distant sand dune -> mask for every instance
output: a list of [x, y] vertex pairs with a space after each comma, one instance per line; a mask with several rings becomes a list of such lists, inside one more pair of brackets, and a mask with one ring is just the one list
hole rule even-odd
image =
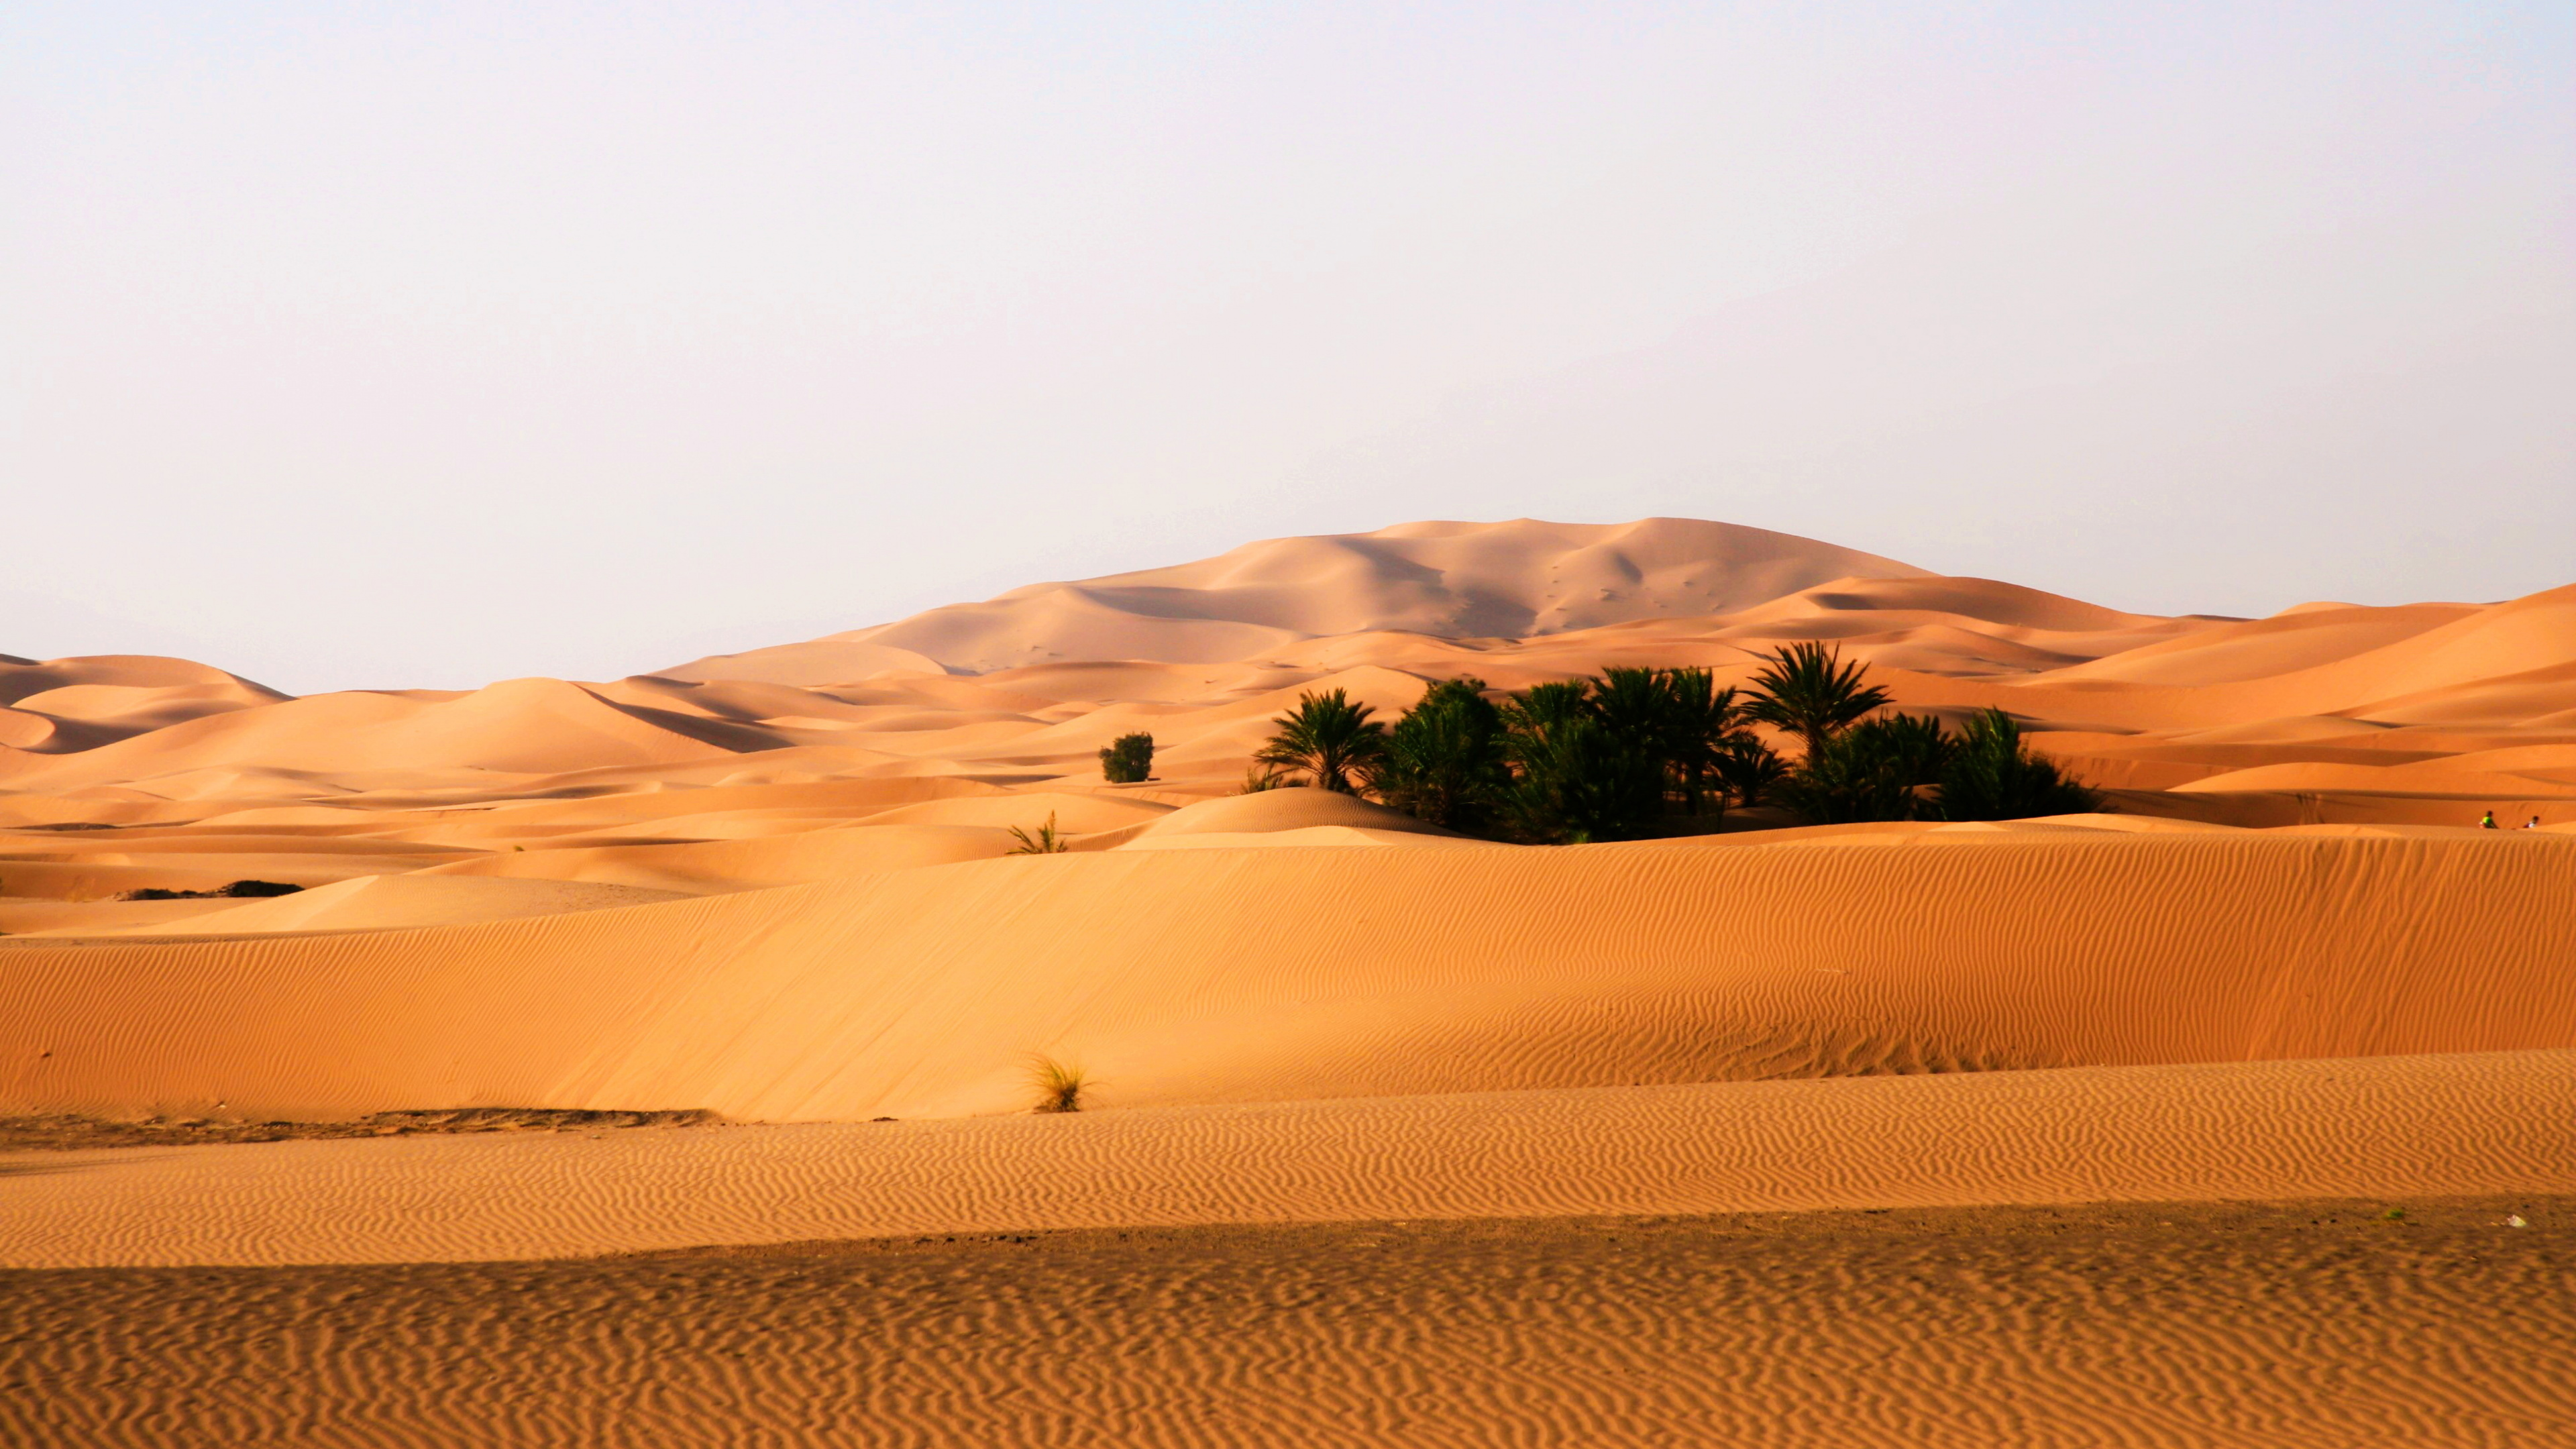
[[661, 672], [677, 679], [748, 679], [810, 684], [859, 679], [881, 670], [890, 647], [977, 672], [1060, 659], [1236, 660], [1307, 638], [1394, 629], [1442, 635], [1517, 636], [1597, 627], [1675, 609], [1702, 615], [1731, 612], [1828, 580], [1857, 575], [1886, 578], [1922, 572], [1892, 560], [1757, 529], [1685, 519], [1650, 519], [1624, 525], [1417, 523], [1361, 534], [1265, 540], [1198, 563], [1070, 583], [1032, 585], [984, 603], [951, 606], [893, 624], [778, 649], [711, 658]]

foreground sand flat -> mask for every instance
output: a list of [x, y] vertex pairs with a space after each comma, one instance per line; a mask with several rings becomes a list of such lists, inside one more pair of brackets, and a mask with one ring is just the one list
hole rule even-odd
[[2355, 1449], [2550, 1445], [2576, 1441], [2576, 1380], [2565, 1369], [2576, 1328], [2576, 1198], [2471, 1200], [2349, 1203], [1944, 1210], [1745, 1217], [1221, 1227], [938, 1238], [533, 1263], [0, 1272], [0, 1439], [18, 1445], [1333, 1445], [2190, 1446], [2195, 1449]]
[[2576, 1192], [2576, 1050], [1527, 1092], [1119, 1111], [1064, 1117], [295, 1141], [251, 1145], [17, 1153], [0, 1158], [0, 1266], [35, 1268], [490, 1260], [931, 1233], [1378, 1219], [1487, 1218], [1923, 1206]]

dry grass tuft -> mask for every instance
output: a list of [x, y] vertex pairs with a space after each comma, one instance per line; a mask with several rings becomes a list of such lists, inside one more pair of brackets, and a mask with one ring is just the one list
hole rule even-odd
[[1030, 1064], [1030, 1079], [1039, 1092], [1039, 1100], [1033, 1109], [1038, 1114], [1074, 1113], [1082, 1110], [1082, 1097], [1089, 1084], [1085, 1071], [1077, 1065], [1070, 1065], [1041, 1054], [1033, 1057]]
[[1057, 814], [1051, 811], [1045, 823], [1038, 828], [1034, 835], [1017, 826], [1009, 827], [1009, 832], [1019, 843], [1008, 853], [1013, 855], [1063, 853], [1069, 849], [1069, 845], [1057, 827]]

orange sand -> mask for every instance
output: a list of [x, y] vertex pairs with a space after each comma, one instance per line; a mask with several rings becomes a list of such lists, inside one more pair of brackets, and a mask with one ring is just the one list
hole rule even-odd
[[[2300, 606], [2264, 620], [2142, 616], [1756, 530], [1666, 518], [1619, 526], [1425, 523], [1336, 538], [1273, 540], [1176, 568], [1030, 589], [877, 627], [613, 680], [288, 697], [202, 664], [130, 656], [0, 664], [0, 1114], [343, 1119], [412, 1108], [711, 1109], [745, 1125], [26, 1153], [0, 1159], [1, 1440], [40, 1443], [1172, 1443], [2383, 1444], [2576, 1442], [2564, 1206], [2576, 1180], [2576, 585], [2501, 603]], [[1392, 716], [1433, 680], [1470, 673], [1506, 689], [1619, 664], [1701, 665], [1740, 683], [1762, 649], [1831, 639], [1913, 710], [2004, 708], [2109, 797], [2106, 813], [1999, 825], [1831, 826], [1556, 849], [1470, 842], [1345, 797], [1235, 793], [1270, 720], [1308, 689], [1341, 688]], [[1027, 1117], [1037, 1053], [1089, 1074], [1083, 1114]], [[276, 899], [120, 902], [118, 893], [249, 879], [309, 887]], [[1104, 785], [1095, 752], [1136, 729], [1158, 740], [1153, 781]], [[573, 1261], [591, 1254], [886, 1237], [939, 1242]], [[2418, 1218], [2228, 1204], [2404, 1196]], [[1009, 856], [1051, 818], [1068, 853]], [[1635, 1214], [1826, 1213], [1640, 1225]]]
[[1431, 847], [1136, 849], [972, 862], [650, 905], [417, 930], [174, 944], [0, 943], [0, 1109], [301, 1115], [466, 1105], [710, 1110], [770, 1121], [994, 1113], [1021, 1104], [1026, 1055], [1043, 1050], [1090, 1070], [1102, 1105], [1123, 1106], [1868, 1073], [2511, 1049], [2575, 1044], [2576, 840], [2556, 833], [2317, 835], [2215, 830], [2134, 832], [2040, 825], [1833, 833], [1774, 844], [1665, 842], [1547, 849], [1438, 842]]
[[934, 1233], [1188, 1224], [1692, 1213], [1913, 1206], [2576, 1193], [2576, 1050], [1502, 1093], [1093, 1112], [1071, 1116], [328, 1140], [0, 1155], [0, 1174], [27, 1172], [0, 1195], [0, 1267], [465, 1261]]
[[0, 1440], [37, 1444], [742, 1445], [1928, 1445], [2260, 1446], [2264, 1449], [2380, 1449], [2566, 1443], [2576, 1423], [2564, 1348], [2576, 1331], [2576, 1198], [2409, 1202], [2402, 1223], [2370, 1204], [1949, 1211], [1705, 1219], [1587, 1219], [970, 1236], [570, 1262], [0, 1273]]

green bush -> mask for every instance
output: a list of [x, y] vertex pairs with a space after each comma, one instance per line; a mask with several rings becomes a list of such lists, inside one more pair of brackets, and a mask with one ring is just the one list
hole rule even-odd
[[1098, 752], [1104, 778], [1109, 783], [1138, 783], [1151, 778], [1151, 765], [1155, 747], [1151, 733], [1137, 732], [1122, 736]]

